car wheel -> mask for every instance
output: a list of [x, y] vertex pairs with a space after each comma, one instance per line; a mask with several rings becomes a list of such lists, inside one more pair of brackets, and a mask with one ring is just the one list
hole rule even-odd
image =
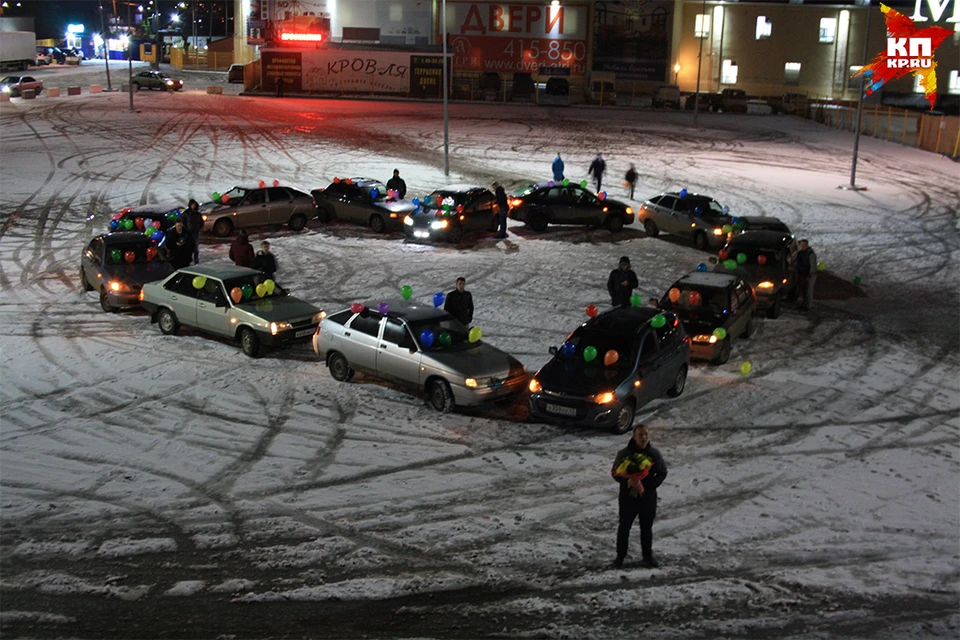
[[428, 387], [427, 396], [427, 400], [432, 407], [438, 411], [445, 413], [450, 413], [453, 409], [455, 404], [453, 395], [449, 385], [444, 379], [434, 379]]
[[259, 339], [255, 332], [251, 329], [245, 327], [240, 330], [240, 342], [243, 352], [248, 356], [252, 358], [258, 357], [261, 344]]
[[176, 335], [179, 330], [179, 323], [174, 314], [170, 309], [164, 308], [160, 308], [157, 314], [157, 321], [161, 332], [165, 335]]
[[687, 365], [685, 364], [680, 367], [677, 373], [674, 384], [667, 392], [670, 397], [677, 397], [681, 395], [684, 389], [687, 376]]
[[535, 213], [530, 216], [528, 224], [534, 231], [539, 232], [545, 231], [548, 225], [547, 217], [542, 213]]
[[620, 215], [611, 215], [607, 220], [606, 225], [609, 231], [614, 233], [618, 232], [622, 230], [624, 224], [623, 219]]
[[463, 239], [464, 235], [464, 231], [462, 225], [457, 225], [452, 228], [450, 235], [450, 241], [454, 244], [459, 244]]
[[110, 304], [110, 303], [105, 290], [101, 290], [99, 298], [100, 298], [100, 305], [103, 311], [110, 313], [116, 312], [117, 308]]
[[318, 208], [318, 212], [317, 216], [320, 222], [325, 223], [330, 223], [334, 216], [334, 214], [330, 207], [321, 204]]
[[729, 337], [724, 339], [721, 343], [719, 351], [713, 362], [720, 365], [728, 363], [731, 352], [731, 342]]
[[290, 219], [288, 223], [289, 228], [294, 231], [300, 231], [305, 227], [306, 223], [306, 217], [301, 214], [294, 214]]
[[708, 246], [706, 234], [701, 231], [699, 231], [694, 234], [693, 241], [693, 246], [698, 250], [703, 251], [707, 250], [707, 246]]
[[82, 289], [85, 293], [93, 290], [93, 287], [90, 285], [85, 276], [85, 273], [82, 267], [80, 269], [80, 281]]
[[632, 428], [635, 411], [634, 405], [632, 400], [628, 400], [620, 409], [617, 415], [617, 419], [613, 427], [613, 432], [616, 434], [623, 434], [628, 432]]
[[775, 297], [772, 307], [768, 308], [767, 314], [768, 318], [774, 319], [778, 318], [781, 314], [782, 308], [782, 304], [781, 295], [779, 292]]
[[375, 214], [370, 217], [369, 223], [372, 231], [376, 233], [381, 234], [386, 231], [386, 225], [384, 220], [382, 216]]
[[659, 230], [655, 222], [649, 219], [644, 222], [644, 229], [646, 236], [651, 237], [657, 237], [659, 234]]
[[328, 367], [332, 377], [336, 380], [342, 382], [347, 382], [353, 377], [354, 371], [349, 365], [345, 357], [338, 352], [333, 352], [328, 358]]
[[221, 218], [214, 223], [213, 230], [214, 235], [218, 237], [227, 237], [233, 232], [233, 222], [226, 218]]

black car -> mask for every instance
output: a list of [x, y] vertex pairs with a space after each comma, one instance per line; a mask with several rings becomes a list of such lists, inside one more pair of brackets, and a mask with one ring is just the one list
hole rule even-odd
[[684, 190], [680, 192], [662, 193], [647, 200], [642, 204], [637, 215], [639, 221], [643, 223], [646, 236], [655, 237], [662, 232], [690, 239], [693, 246], [699, 250], [716, 249], [723, 245], [733, 227], [733, 221], [728, 213], [729, 209], [720, 205], [715, 199], [702, 194], [688, 193]]
[[690, 348], [683, 325], [674, 313], [651, 307], [615, 307], [593, 318], [574, 331], [560, 348], [550, 347], [552, 359], [543, 366], [529, 383], [529, 407], [531, 415], [543, 420], [608, 428], [622, 434], [631, 428], [635, 412], [641, 407], [664, 394], [679, 396], [684, 390], [689, 364]]
[[151, 204], [125, 208], [111, 218], [108, 226], [111, 231], [121, 231], [144, 232], [148, 226], [163, 232], [172, 227], [182, 215], [184, 208], [174, 204], [169, 203], [165, 204]]
[[741, 337], [749, 339], [755, 330], [754, 314], [757, 307], [756, 296], [751, 286], [741, 277], [735, 274], [694, 271], [678, 279], [657, 302], [658, 308], [674, 313], [679, 317], [691, 341], [691, 358], [705, 360], [718, 364], [724, 364], [729, 360], [733, 339]]
[[467, 235], [495, 231], [498, 227], [498, 208], [494, 194], [488, 189], [480, 186], [463, 184], [454, 184], [439, 189], [424, 198], [421, 211], [406, 216], [403, 220], [405, 227], [406, 239], [414, 241], [426, 242], [439, 240], [458, 243]]
[[90, 240], [82, 253], [79, 274], [81, 287], [85, 291], [95, 291], [99, 293], [101, 306], [104, 311], [112, 312], [124, 307], [140, 306], [139, 296], [143, 284], [165, 278], [173, 272], [172, 266], [160, 257], [155, 243], [141, 233], [129, 232], [119, 232], [99, 235]]
[[787, 234], [791, 233], [788, 225], [778, 218], [770, 216], [742, 216], [734, 219], [734, 229], [739, 232], [751, 230], [762, 230], [775, 231]]
[[777, 231], [751, 230], [732, 237], [718, 254], [718, 263], [713, 270], [720, 273], [734, 273], [744, 278], [756, 290], [758, 309], [765, 309], [769, 318], [776, 318], [781, 314], [783, 299], [792, 300], [798, 295], [796, 257], [799, 249], [796, 241], [792, 235]]
[[572, 184], [565, 186], [561, 184], [547, 183], [530, 185], [509, 199], [509, 217], [524, 222], [535, 231], [543, 231], [550, 224], [606, 226], [611, 232], [619, 232], [625, 224], [632, 224], [635, 217], [633, 209], [621, 202], [597, 195], [578, 185]]
[[382, 233], [403, 230], [405, 216], [414, 212], [417, 207], [409, 202], [388, 197], [386, 186], [379, 181], [369, 178], [355, 178], [341, 179], [337, 178], [329, 186], [311, 191], [315, 204], [318, 219], [325, 223], [337, 220], [370, 227], [375, 233]]

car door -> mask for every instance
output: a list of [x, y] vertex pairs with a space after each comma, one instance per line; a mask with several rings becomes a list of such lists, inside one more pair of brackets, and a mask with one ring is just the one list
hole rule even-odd
[[688, 198], [675, 199], [672, 214], [671, 233], [682, 236], [690, 236], [691, 232], [691, 225], [694, 215], [694, 209], [701, 204], [700, 201], [696, 201]]
[[668, 195], [664, 195], [658, 204], [654, 221], [661, 231], [668, 233], [675, 234], [677, 226], [674, 214], [674, 208], [680, 199], [674, 196]]
[[84, 274], [84, 278], [89, 285], [98, 289], [101, 281], [100, 274], [103, 259], [104, 243], [99, 237], [91, 240], [85, 249], [81, 257], [81, 268]]
[[743, 333], [748, 324], [753, 310], [750, 301], [751, 292], [749, 286], [742, 280], [738, 280], [733, 289], [729, 294], [731, 296], [730, 311], [732, 316], [731, 331], [727, 332], [732, 336], [738, 336]]
[[541, 197], [541, 203], [548, 211], [548, 221], [554, 224], [569, 224], [575, 216], [574, 208], [579, 195], [572, 188], [559, 186], [555, 186], [543, 191]]
[[656, 357], [654, 366], [657, 371], [659, 394], [660, 396], [673, 386], [678, 371], [687, 361], [686, 351], [682, 349], [683, 343], [683, 332], [680, 323], [674, 324], [670, 319], [661, 327], [653, 329], [652, 334], [657, 337], [659, 351]]
[[413, 338], [408, 329], [399, 318], [388, 317], [384, 323], [382, 336], [379, 342], [376, 365], [378, 375], [384, 378], [395, 380], [404, 384], [418, 387], [420, 383], [420, 368], [421, 352], [417, 349]]
[[369, 210], [364, 201], [364, 190], [354, 183], [349, 185], [345, 185], [338, 209], [338, 217], [351, 223], [364, 225], [367, 223]]
[[251, 189], [246, 194], [243, 200], [236, 210], [236, 222], [239, 227], [245, 227], [263, 225], [269, 223], [268, 204], [266, 198], [266, 189]]
[[353, 368], [369, 373], [376, 374], [377, 353], [379, 346], [379, 338], [382, 315], [365, 308], [350, 320], [343, 333], [341, 344], [343, 354]]
[[270, 224], [285, 224], [290, 218], [293, 213], [295, 206], [292, 194], [286, 189], [282, 187], [271, 187], [266, 189], [267, 201], [267, 219]]
[[494, 194], [487, 191], [483, 191], [474, 195], [465, 209], [464, 214], [464, 227], [465, 231], [474, 233], [486, 231], [490, 230], [496, 211], [496, 202]]
[[602, 210], [602, 206], [597, 196], [582, 188], [572, 210], [572, 222], [579, 224], [598, 224], [602, 223], [605, 216]]
[[657, 358], [659, 354], [659, 345], [656, 335], [648, 328], [639, 339], [640, 343], [637, 372], [640, 383], [639, 387], [634, 387], [637, 408], [642, 406], [657, 398], [662, 394], [660, 390], [662, 383], [659, 378], [663, 375], [657, 368]]
[[197, 328], [221, 336], [232, 338], [236, 327], [230, 321], [230, 309], [225, 292], [222, 285], [219, 281], [208, 278], [205, 286], [197, 292]]
[[186, 273], [180, 273], [168, 281], [164, 287], [167, 292], [166, 299], [158, 302], [161, 306], [167, 306], [172, 310], [181, 325], [192, 327], [197, 327], [197, 297], [198, 291], [193, 285], [193, 276]]

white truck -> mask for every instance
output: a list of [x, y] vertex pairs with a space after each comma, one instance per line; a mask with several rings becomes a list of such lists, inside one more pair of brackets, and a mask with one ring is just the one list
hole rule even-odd
[[26, 31], [1, 31], [0, 36], [0, 71], [15, 70], [27, 70], [28, 66], [34, 64], [36, 56], [36, 33]]

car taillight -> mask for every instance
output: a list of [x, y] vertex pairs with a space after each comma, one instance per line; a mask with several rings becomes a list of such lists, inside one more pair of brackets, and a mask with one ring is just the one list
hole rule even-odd
[[138, 299], [142, 302], [144, 298], [144, 294], [143, 289], [141, 289], [138, 295]]

